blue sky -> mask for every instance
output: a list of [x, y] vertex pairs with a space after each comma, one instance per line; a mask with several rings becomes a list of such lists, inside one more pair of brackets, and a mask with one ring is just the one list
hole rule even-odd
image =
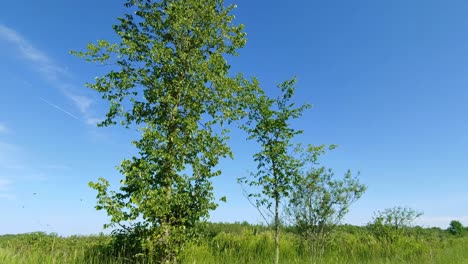
[[[237, 58], [231, 59], [233, 73], [242, 72], [247, 76], [256, 76], [267, 91], [274, 95], [276, 84], [295, 75], [298, 79], [296, 101], [314, 104], [294, 126], [304, 130], [298, 141], [315, 144], [339, 144], [339, 148], [323, 157], [324, 165], [334, 168], [339, 176], [349, 169], [362, 172], [359, 179], [368, 186], [368, 191], [352, 208], [345, 221], [354, 224], [367, 224], [375, 211], [398, 205], [409, 206], [425, 213], [417, 223], [421, 225], [447, 227], [450, 220], [457, 219], [468, 226], [468, 161], [468, 26], [466, 1], [397, 1], [306, 1], [282, 2], [238, 0], [235, 12], [237, 22], [247, 25], [248, 43]], [[0, 12], [0, 172], [0, 234], [36, 231], [57, 232], [64, 235], [98, 233], [107, 219], [105, 212], [94, 210], [95, 194], [86, 184], [102, 176], [116, 183], [121, 177], [115, 169], [121, 160], [136, 153], [129, 140], [138, 136], [136, 132], [118, 127], [96, 128], [95, 123], [105, 115], [107, 105], [98, 95], [82, 85], [107, 70], [69, 55], [69, 50], [81, 50], [90, 42], [100, 39], [116, 40], [111, 27], [125, 10], [119, 1], [108, 0], [92, 1], [27, 0], [4, 2]], [[227, 195], [228, 201], [211, 214], [211, 221], [243, 221], [260, 222], [261, 218], [243, 197], [235, 179], [253, 169], [251, 155], [254, 150], [241, 133], [234, 131], [231, 139], [236, 160], [225, 160], [219, 165], [224, 174], [214, 180], [217, 196]]]

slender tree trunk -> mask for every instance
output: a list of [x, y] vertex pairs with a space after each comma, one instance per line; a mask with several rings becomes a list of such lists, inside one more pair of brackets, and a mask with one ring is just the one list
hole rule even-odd
[[280, 194], [278, 190], [278, 173], [276, 165], [276, 161], [272, 158], [272, 167], [274, 179], [274, 187], [273, 185], [274, 190], [275, 210], [274, 220], [275, 230], [275, 262], [273, 263], [278, 264], [279, 262], [279, 253], [280, 255], [279, 248], [279, 224], [280, 226], [279, 219], [279, 210], [280, 198]]
[[274, 159], [272, 162], [272, 166], [274, 177], [274, 187], [275, 213], [274, 219], [275, 231], [275, 262], [273, 263], [278, 264], [279, 262], [279, 253], [280, 255], [279, 248], [279, 203], [280, 195], [278, 191], [278, 174], [276, 168], [276, 163]]
[[278, 264], [279, 262], [279, 214], [278, 210], [279, 206], [279, 196], [280, 195], [276, 194], [275, 201], [275, 264]]

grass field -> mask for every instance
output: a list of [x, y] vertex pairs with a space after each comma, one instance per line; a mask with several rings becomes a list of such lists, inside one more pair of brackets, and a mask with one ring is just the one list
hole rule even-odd
[[[283, 230], [281, 240], [281, 254], [280, 263], [413, 263], [468, 264], [468, 237], [455, 237], [440, 229], [414, 229], [409, 233], [396, 237], [389, 241], [377, 237], [364, 227], [342, 226], [335, 233], [335, 240], [325, 247], [324, 254], [320, 257], [313, 253], [312, 248], [291, 230]], [[116, 248], [112, 237], [103, 235], [97, 236], [82, 236], [62, 237], [52, 234], [39, 233], [0, 236], [0, 263], [34, 264], [43, 263], [81, 263], [85, 264], [130, 263], [152, 263], [144, 254], [132, 252], [123, 248]], [[205, 233], [207, 235], [182, 250], [181, 263], [261, 263], [272, 263], [274, 256], [274, 244], [272, 232], [264, 227], [244, 224], [209, 224]]]

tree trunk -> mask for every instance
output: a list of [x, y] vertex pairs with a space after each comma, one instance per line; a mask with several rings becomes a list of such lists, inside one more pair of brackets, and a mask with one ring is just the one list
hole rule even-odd
[[[167, 150], [171, 156], [175, 156], [177, 152], [176, 147], [173, 142], [173, 138], [177, 137], [177, 126], [178, 108], [180, 101], [180, 93], [175, 93], [171, 95], [178, 100], [172, 107], [170, 113], [169, 119], [170, 123], [169, 124], [167, 137], [168, 139]], [[172, 215], [166, 215], [163, 223], [164, 233], [164, 237], [163, 239], [165, 254], [168, 254], [165, 257], [164, 263], [173, 264], [177, 263], [177, 254], [174, 253], [174, 245], [171, 245], [171, 235], [172, 228], [174, 224], [171, 220]], [[167, 203], [170, 204], [172, 197], [172, 184], [176, 173], [173, 168], [173, 164], [171, 162], [167, 162], [166, 176], [165, 181], [165, 186], [164, 186]]]
[[279, 214], [278, 210], [279, 206], [279, 196], [280, 195], [276, 194], [275, 201], [275, 264], [278, 264], [279, 262]]
[[274, 220], [275, 230], [275, 262], [273, 263], [278, 264], [279, 262], [279, 253], [280, 255], [279, 248], [279, 210], [280, 198], [280, 194], [278, 190], [278, 174], [275, 161], [273, 158], [272, 162], [272, 166], [274, 178], [274, 190], [275, 210]]

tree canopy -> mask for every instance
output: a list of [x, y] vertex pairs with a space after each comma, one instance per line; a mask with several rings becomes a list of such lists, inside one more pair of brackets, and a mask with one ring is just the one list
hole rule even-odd
[[110, 70], [87, 86], [97, 91], [110, 103], [107, 118], [99, 125], [107, 126], [119, 123], [126, 127], [136, 127], [140, 132], [140, 137], [133, 142], [140, 154], [123, 161], [118, 169], [125, 177], [118, 192], [110, 190], [108, 181], [102, 178], [89, 185], [98, 191], [98, 209], [106, 210], [111, 217], [111, 226], [118, 225], [127, 230], [138, 227], [147, 238], [142, 242], [146, 248], [156, 250], [162, 261], [175, 262], [179, 249], [192, 234], [198, 221], [206, 219], [210, 210], [216, 209], [210, 178], [222, 174], [215, 167], [221, 158], [233, 155], [226, 142], [227, 130], [223, 125], [241, 117], [252, 87], [241, 75], [230, 77], [226, 55], [234, 55], [246, 42], [243, 26], [233, 24], [234, 16], [229, 13], [235, 6], [225, 6], [223, 0], [163, 0], [159, 1], [139, 0], [130, 0], [124, 5], [130, 9], [113, 28], [120, 40], [117, 44], [101, 39], [95, 44], [89, 44], [86, 51], [73, 53], [89, 61], [109, 65]]

